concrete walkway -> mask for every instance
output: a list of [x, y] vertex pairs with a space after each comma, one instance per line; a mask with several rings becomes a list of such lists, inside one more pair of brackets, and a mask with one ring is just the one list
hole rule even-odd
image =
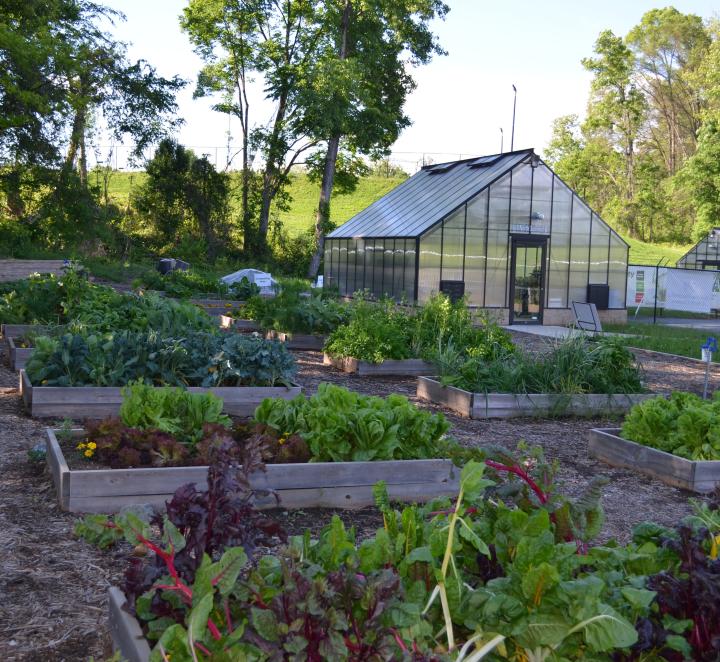
[[526, 333], [539, 336], [551, 338], [559, 338], [563, 339], [575, 334], [582, 333], [575, 329], [561, 326], [544, 325], [522, 324], [502, 326], [507, 330]]

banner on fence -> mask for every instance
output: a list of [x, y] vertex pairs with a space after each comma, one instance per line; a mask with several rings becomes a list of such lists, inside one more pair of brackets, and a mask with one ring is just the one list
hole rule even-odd
[[629, 309], [654, 307], [657, 303], [658, 309], [703, 314], [710, 314], [720, 310], [720, 271], [677, 269], [678, 268], [634, 265], [630, 265], [628, 269], [626, 304]]

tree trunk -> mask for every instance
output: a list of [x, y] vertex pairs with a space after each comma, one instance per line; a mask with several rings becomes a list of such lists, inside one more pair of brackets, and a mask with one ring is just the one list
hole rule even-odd
[[13, 219], [20, 220], [25, 216], [26, 207], [21, 192], [21, 173], [18, 165], [9, 168], [5, 173], [0, 176], [0, 189], [5, 193], [7, 210], [9, 214]]
[[74, 169], [77, 161], [78, 176], [84, 187], [87, 183], [87, 162], [85, 137], [87, 110], [87, 106], [83, 105], [76, 109], [72, 127], [68, 151], [63, 168], [65, 172], [69, 172]]
[[325, 234], [330, 217], [330, 201], [334, 183], [335, 172], [340, 140], [339, 135], [329, 140], [325, 161], [318, 206], [316, 213], [315, 236], [316, 247], [312, 257], [308, 271], [308, 278], [315, 280], [317, 276], [324, 251]]
[[[308, 278], [316, 279], [324, 250], [325, 233], [330, 219], [330, 203], [333, 187], [340, 140], [341, 135], [336, 135], [329, 139], [324, 167], [318, 207], [316, 214], [315, 235], [316, 246], [308, 270]], [[348, 34], [352, 11], [352, 0], [346, 0], [341, 21], [341, 42], [338, 55], [341, 61], [347, 59], [349, 50]]]

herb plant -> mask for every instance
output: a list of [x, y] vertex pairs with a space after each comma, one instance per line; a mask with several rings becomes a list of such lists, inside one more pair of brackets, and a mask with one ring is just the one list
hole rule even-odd
[[600, 394], [627, 393], [640, 393], [645, 391], [642, 381], [642, 375], [633, 354], [614, 338], [602, 338], [596, 342], [591, 342], [582, 337], [573, 337], [550, 345], [545, 352], [535, 353], [520, 349], [509, 354], [502, 351], [494, 357], [472, 356], [465, 358], [450, 347], [438, 361], [439, 373], [444, 384], [455, 386], [472, 392], [487, 393], [548, 393], [571, 394], [595, 393]]

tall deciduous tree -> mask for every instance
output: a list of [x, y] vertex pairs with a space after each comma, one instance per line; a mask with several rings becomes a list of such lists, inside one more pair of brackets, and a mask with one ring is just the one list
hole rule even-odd
[[600, 34], [595, 46], [596, 57], [582, 60], [584, 67], [594, 75], [591, 87], [591, 95], [586, 122], [586, 130], [604, 135], [610, 144], [623, 154], [625, 167], [623, 180], [620, 184], [624, 206], [620, 211], [618, 220], [625, 226], [631, 236], [638, 236], [638, 228], [633, 210], [633, 203], [635, 192], [635, 164], [637, 143], [644, 120], [647, 107], [645, 98], [633, 81], [635, 60], [634, 55], [621, 38], [606, 30]]
[[428, 62], [433, 54], [442, 52], [430, 28], [430, 20], [446, 16], [449, 7], [440, 0], [326, 0], [319, 17], [326, 26], [323, 31], [329, 41], [318, 57], [316, 66], [310, 69], [311, 83], [305, 90], [307, 96], [303, 102], [307, 131], [319, 140], [324, 147], [320, 178], [321, 182], [315, 227], [315, 248], [308, 275], [311, 279], [317, 275], [323, 251], [325, 235], [330, 226], [330, 205], [341, 148], [343, 143], [350, 155], [359, 153], [378, 157], [386, 151], [410, 121], [403, 109], [407, 96], [416, 86], [407, 69], [408, 64], [418, 65]]

